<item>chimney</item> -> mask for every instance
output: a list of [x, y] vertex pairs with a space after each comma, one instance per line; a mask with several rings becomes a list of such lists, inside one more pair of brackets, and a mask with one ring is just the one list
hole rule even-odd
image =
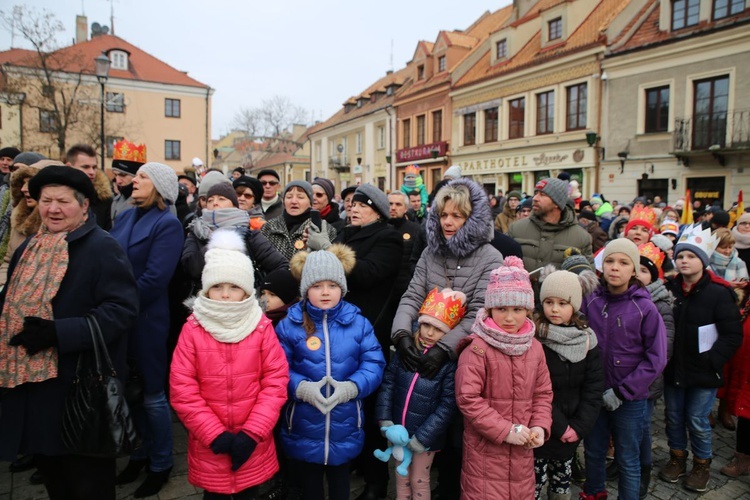
[[88, 26], [87, 17], [84, 15], [76, 15], [76, 34], [75, 43], [81, 43], [87, 41], [87, 36]]
[[536, 2], [533, 0], [513, 0], [513, 12], [512, 19], [517, 20], [523, 18], [529, 11], [533, 7]]

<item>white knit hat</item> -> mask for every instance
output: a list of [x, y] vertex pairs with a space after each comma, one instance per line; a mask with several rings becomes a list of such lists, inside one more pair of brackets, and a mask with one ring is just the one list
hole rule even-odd
[[179, 190], [178, 185], [178, 179], [174, 170], [170, 167], [164, 164], [156, 162], [148, 162], [141, 166], [138, 171], [143, 171], [152, 182], [157, 192], [169, 203], [174, 204], [177, 199]]
[[540, 294], [540, 301], [542, 302], [547, 298], [554, 297], [568, 301], [573, 307], [574, 311], [579, 312], [582, 301], [582, 287], [577, 275], [569, 271], [561, 270], [552, 273], [547, 276], [542, 283]]
[[202, 275], [202, 294], [206, 295], [209, 289], [214, 285], [222, 283], [230, 283], [241, 287], [248, 296], [255, 294], [254, 285], [254, 268], [252, 262], [245, 252], [246, 246], [240, 234], [235, 229], [218, 229], [213, 232], [208, 244], [208, 249], [205, 254], [205, 264]]

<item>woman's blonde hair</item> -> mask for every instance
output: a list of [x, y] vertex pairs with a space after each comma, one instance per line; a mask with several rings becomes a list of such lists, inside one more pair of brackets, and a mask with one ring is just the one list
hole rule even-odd
[[166, 207], [166, 203], [160, 193], [154, 188], [148, 197], [140, 203], [136, 203], [136, 206], [141, 207], [139, 208], [149, 209], [155, 206], [160, 210], [164, 210]]
[[471, 194], [468, 188], [463, 185], [446, 185], [438, 191], [435, 197], [435, 209], [438, 216], [444, 209], [447, 202], [452, 201], [458, 210], [463, 216], [468, 218], [472, 211], [471, 198]]
[[735, 245], [736, 241], [730, 230], [726, 228], [718, 228], [714, 233], [714, 235], [718, 241], [717, 247], [724, 247], [731, 246]]

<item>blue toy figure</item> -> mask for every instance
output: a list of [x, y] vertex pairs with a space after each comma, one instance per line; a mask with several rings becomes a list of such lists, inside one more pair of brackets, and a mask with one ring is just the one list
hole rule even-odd
[[375, 450], [374, 453], [375, 457], [384, 462], [388, 462], [391, 456], [402, 463], [395, 469], [399, 475], [406, 477], [408, 474], [408, 468], [412, 460], [413, 453], [407, 446], [410, 440], [408, 432], [403, 425], [391, 425], [382, 427], [380, 432], [384, 432], [386, 438], [391, 445], [385, 451]]

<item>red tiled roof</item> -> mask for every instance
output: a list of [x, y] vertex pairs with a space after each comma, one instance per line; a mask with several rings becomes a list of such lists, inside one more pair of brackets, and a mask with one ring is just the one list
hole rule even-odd
[[[521, 50], [508, 60], [491, 65], [491, 55], [489, 49], [480, 59], [455, 85], [454, 88], [460, 87], [472, 84], [532, 65], [537, 64], [597, 45], [606, 43], [604, 31], [614, 17], [618, 14], [627, 6], [628, 2], [620, 0], [602, 0], [599, 4], [572, 34], [564, 42], [545, 47], [541, 47], [541, 31], [537, 32]], [[523, 19], [530, 19], [538, 14], [539, 4], [550, 4], [561, 0], [541, 0], [532, 11], [536, 10], [536, 14], [529, 13]], [[547, 9], [553, 5], [545, 5]]]
[[447, 39], [450, 46], [454, 45], [463, 47], [468, 48], [472, 48], [480, 41], [473, 36], [468, 35], [460, 32], [454, 31], [450, 32], [446, 31], [447, 32], [443, 32]]
[[694, 26], [674, 31], [663, 31], [659, 29], [660, 7], [658, 0], [656, 7], [636, 29], [627, 41], [613, 53], [625, 52], [635, 49], [639, 49], [654, 45], [680, 40], [692, 36], [706, 33], [714, 30], [733, 26], [739, 22], [745, 23], [750, 20], [750, 8], [737, 15], [714, 21], [703, 21]]
[[[95, 73], [94, 59], [103, 52], [115, 49], [123, 50], [129, 53], [129, 70], [119, 70], [111, 68], [109, 76], [114, 78], [207, 88], [208, 86], [188, 76], [186, 72], [180, 71], [124, 40], [114, 35], [101, 35], [86, 41], [59, 49], [51, 54], [59, 66], [69, 72], [91, 74]], [[36, 52], [22, 49], [11, 49], [0, 53], [0, 63], [8, 62], [17, 65], [34, 67], [39, 64]]]

